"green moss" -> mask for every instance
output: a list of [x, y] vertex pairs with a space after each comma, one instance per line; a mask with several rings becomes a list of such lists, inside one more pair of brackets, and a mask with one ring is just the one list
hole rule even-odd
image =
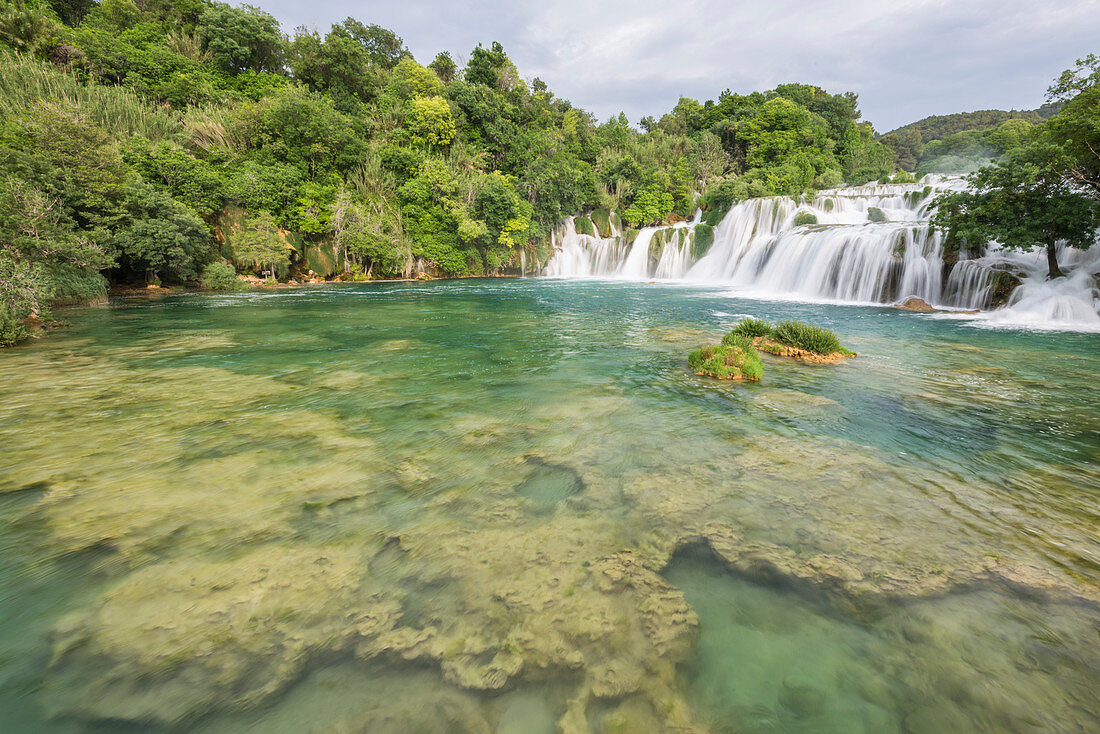
[[840, 344], [837, 334], [833, 331], [798, 321], [789, 320], [781, 323], [775, 328], [773, 335], [777, 342], [822, 355], [827, 355], [839, 352], [846, 354], [850, 352]]
[[868, 207], [868, 220], [871, 222], [886, 222], [886, 216], [882, 209], [875, 207]]
[[596, 209], [591, 214], [590, 218], [596, 232], [603, 238], [611, 237], [611, 213], [606, 209]]
[[757, 381], [763, 376], [763, 364], [757, 352], [749, 340], [742, 336], [734, 336], [728, 340], [723, 339], [723, 345], [703, 347], [690, 353], [688, 359], [689, 366], [695, 373], [720, 379]]
[[330, 277], [342, 269], [342, 256], [335, 252], [333, 247], [329, 243], [320, 244], [308, 243], [303, 246], [305, 264], [308, 269], [325, 278]]
[[708, 251], [714, 240], [714, 230], [713, 226], [705, 223], [700, 223], [695, 226], [694, 231], [694, 243], [693, 252], [696, 259], [701, 258]]
[[818, 219], [812, 212], [799, 212], [794, 219], [794, 226], [799, 227], [801, 226], [814, 225], [818, 224]]
[[577, 233], [591, 236], [595, 236], [595, 228], [591, 219], [587, 217], [577, 217], [574, 221], [575, 229]]

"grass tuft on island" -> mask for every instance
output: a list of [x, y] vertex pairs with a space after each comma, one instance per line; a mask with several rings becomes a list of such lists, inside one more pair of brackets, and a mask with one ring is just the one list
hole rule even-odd
[[688, 359], [689, 367], [698, 375], [730, 380], [759, 381], [763, 374], [763, 364], [758, 353], [748, 338], [731, 334], [726, 336], [721, 345], [704, 347], [691, 352]]
[[836, 332], [800, 321], [788, 320], [774, 326], [765, 321], [751, 317], [741, 320], [723, 340], [723, 344], [736, 339], [746, 339], [757, 349], [774, 355], [799, 359], [806, 362], [823, 363], [833, 363], [858, 355], [842, 346]]

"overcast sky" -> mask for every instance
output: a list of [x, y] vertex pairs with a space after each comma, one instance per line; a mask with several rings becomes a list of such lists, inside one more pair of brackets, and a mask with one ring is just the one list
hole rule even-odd
[[1080, 57], [1100, 50], [1100, 0], [966, 0], [865, 0], [798, 2], [790, 0], [718, 0], [581, 2], [577, 0], [491, 1], [472, 4], [450, 0], [389, 0], [383, 3], [358, 3], [347, 0], [251, 0], [278, 18], [288, 34], [299, 24], [325, 31], [347, 16], [395, 30], [420, 62], [427, 65], [439, 51], [448, 50], [462, 63], [476, 44], [500, 41], [524, 78], [541, 77], [555, 93], [603, 119], [624, 110], [632, 123], [668, 112], [681, 96], [713, 100], [724, 88], [743, 93], [793, 81], [812, 83], [834, 92], [857, 91], [864, 115], [880, 133], [928, 115], [993, 108], [1026, 109], [1038, 107], [1051, 80]]

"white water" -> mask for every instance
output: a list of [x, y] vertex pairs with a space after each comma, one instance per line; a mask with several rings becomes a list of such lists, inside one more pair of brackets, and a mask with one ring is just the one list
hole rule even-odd
[[[1100, 298], [1094, 277], [1100, 270], [1100, 244], [1085, 252], [1064, 249], [1058, 258], [1067, 277], [1047, 282], [1045, 253], [1009, 253], [993, 246], [984, 257], [959, 260], [946, 279], [941, 235], [930, 230], [928, 221], [933, 197], [945, 190], [958, 190], [966, 185], [960, 178], [929, 177], [914, 185], [870, 185], [821, 191], [811, 200], [777, 197], [747, 200], [733, 207], [714, 229], [714, 242], [697, 262], [694, 257], [694, 222], [674, 225], [675, 229], [690, 227], [686, 232], [662, 233], [663, 247], [657, 257], [651, 256], [651, 244], [662, 228], [644, 228], [629, 245], [617, 230], [608, 239], [578, 234], [571, 218], [555, 233], [555, 252], [543, 274], [564, 277], [610, 277], [637, 280], [660, 279], [732, 286], [730, 295], [888, 305], [915, 296], [943, 309], [975, 310], [989, 308], [998, 269], [1022, 279], [1005, 306], [980, 317], [989, 325], [1100, 330]], [[815, 215], [818, 224], [794, 226], [800, 212]], [[871, 208], [881, 210], [880, 221], [871, 221]]]

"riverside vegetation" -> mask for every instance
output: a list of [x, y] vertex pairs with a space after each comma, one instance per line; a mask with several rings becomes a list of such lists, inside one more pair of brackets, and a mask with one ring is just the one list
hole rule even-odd
[[[614, 213], [631, 228], [673, 221], [703, 207], [710, 228], [735, 201], [774, 194], [799, 195], [816, 188], [878, 180], [910, 164], [896, 136], [878, 140], [870, 123], [861, 121], [856, 97], [797, 83], [746, 95], [725, 91], [715, 100], [682, 99], [667, 115], [640, 119], [638, 130], [621, 114], [602, 123], [554, 94], [541, 79], [525, 80], [499, 43], [476, 47], [463, 68], [444, 50], [425, 66], [411, 57], [400, 36], [349, 17], [325, 33], [299, 28], [289, 35], [262, 9], [211, 2], [172, 2], [3, 0], [0, 11], [0, 273], [0, 342], [11, 343], [27, 336], [21, 323], [29, 316], [47, 323], [51, 306], [102, 299], [107, 282], [224, 283], [224, 277], [203, 272], [218, 263], [275, 277], [314, 272], [323, 277], [367, 278], [510, 273], [547, 260], [551, 228], [565, 216], [586, 211]], [[996, 138], [1008, 148], [1034, 132], [1022, 130]]]
[[[1082, 192], [1097, 191], [1097, 59], [1091, 55], [1063, 74], [1051, 89], [1051, 104], [1036, 114], [975, 114], [877, 138], [871, 124], [861, 121], [856, 97], [797, 83], [745, 95], [725, 91], [714, 100], [681, 99], [667, 115], [640, 119], [638, 130], [621, 114], [602, 123], [552, 93], [543, 80], [524, 80], [499, 43], [473, 48], [463, 69], [443, 50], [426, 66], [415, 61], [394, 32], [349, 17], [323, 34], [300, 27], [288, 36], [271, 16], [258, 8], [203, 1], [134, 3], [129, 0], [2, 0], [0, 9], [0, 345], [27, 337], [26, 320], [50, 323], [50, 307], [102, 300], [108, 283], [150, 282], [229, 287], [224, 266], [280, 278], [291, 274], [354, 279], [515, 273], [547, 261], [553, 225], [570, 214], [592, 212], [594, 221], [616, 217], [632, 229], [684, 219], [699, 206], [706, 212], [695, 246], [705, 251], [716, 222], [738, 200], [879, 180], [911, 181], [907, 170], [954, 170], [929, 164], [909, 138], [947, 134], [969, 125], [998, 124], [979, 131], [987, 156], [1004, 156], [1016, 182], [1041, 198], [1056, 193], [1054, 208], [1072, 204], [1074, 235], [1095, 219], [1095, 201], [1082, 202]], [[951, 243], [973, 249], [1001, 232], [964, 226], [972, 209], [953, 199], [957, 219], [942, 219]], [[1048, 245], [1066, 226], [1015, 240], [1020, 247]]]

